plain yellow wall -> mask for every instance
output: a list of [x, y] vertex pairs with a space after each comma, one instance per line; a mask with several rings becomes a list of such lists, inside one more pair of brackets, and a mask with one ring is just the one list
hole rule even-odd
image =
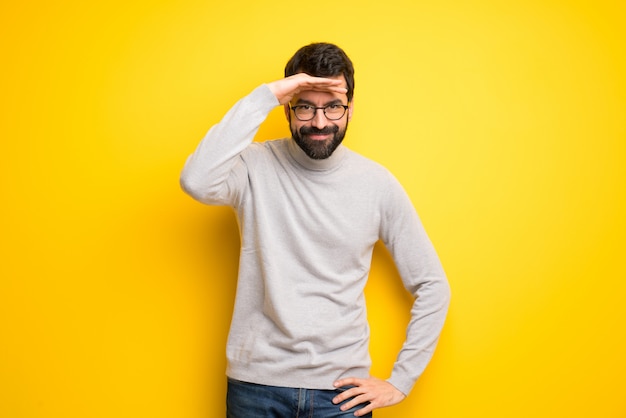
[[[436, 356], [409, 398], [403, 404], [377, 412], [376, 417], [456, 418], [461, 417], [625, 417], [626, 292], [626, 6], [622, 0], [438, 1], [158, 1], [65, 1], [4, 2], [0, 7], [1, 264], [0, 275], [0, 418], [195, 418], [224, 416], [224, 349], [236, 277], [239, 240], [234, 217], [228, 209], [200, 205], [179, 191], [178, 176], [185, 159], [208, 129], [234, 102], [261, 83], [281, 77], [284, 64], [298, 47], [314, 41], [334, 41], [346, 50], [356, 65], [355, 113], [346, 141], [347, 146], [384, 164], [399, 178], [413, 200], [446, 268], [453, 291], [452, 305]], [[386, 378], [402, 339], [410, 300], [398, 284], [394, 266], [384, 248], [377, 247], [367, 296], [372, 323], [374, 374]], [[289, 133], [279, 108], [260, 130], [259, 140]]]

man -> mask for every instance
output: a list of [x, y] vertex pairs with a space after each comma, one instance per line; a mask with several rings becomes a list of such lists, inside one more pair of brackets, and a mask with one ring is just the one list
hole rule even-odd
[[[233, 206], [237, 214], [242, 238], [236, 301], [227, 345], [228, 369], [227, 417], [232, 418], [271, 417], [308, 417], [371, 416], [371, 410], [395, 404], [405, 398], [431, 358], [446, 315], [449, 298], [449, 286], [437, 256], [406, 193], [392, 175], [381, 166], [347, 149], [341, 144], [353, 112], [354, 71], [352, 63], [342, 49], [332, 44], [316, 43], [301, 48], [286, 65], [284, 79], [262, 85], [238, 102], [208, 133], [187, 161], [180, 180], [184, 191], [205, 204]], [[374, 246], [381, 239], [392, 255], [405, 286], [415, 297], [405, 342], [388, 380], [370, 377], [369, 334], [363, 294]], [[282, 104], [293, 138], [253, 143], [253, 137], [270, 111]]]

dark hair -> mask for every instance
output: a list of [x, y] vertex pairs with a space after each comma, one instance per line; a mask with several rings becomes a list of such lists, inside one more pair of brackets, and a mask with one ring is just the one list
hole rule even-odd
[[299, 49], [289, 61], [285, 68], [285, 77], [304, 72], [312, 76], [321, 77], [332, 77], [344, 75], [347, 85], [347, 95], [348, 101], [351, 101], [354, 93], [354, 70], [352, 62], [343, 50], [337, 46], [329, 43], [313, 43]]

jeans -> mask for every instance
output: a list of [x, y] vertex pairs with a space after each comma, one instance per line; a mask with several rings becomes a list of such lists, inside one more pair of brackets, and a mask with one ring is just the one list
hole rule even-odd
[[[345, 411], [340, 411], [340, 405], [332, 404], [332, 399], [338, 394], [348, 389], [348, 387], [340, 388], [333, 390], [322, 390], [268, 386], [238, 381], [229, 378], [227, 394], [227, 418], [344, 418], [353, 416], [355, 411], [365, 406], [365, 403]], [[363, 417], [372, 417], [372, 412]]]

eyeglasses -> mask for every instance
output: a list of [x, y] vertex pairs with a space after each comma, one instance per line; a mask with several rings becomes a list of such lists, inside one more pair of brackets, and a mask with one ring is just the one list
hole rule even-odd
[[318, 107], [310, 105], [301, 105], [291, 106], [290, 104], [290, 109], [293, 110], [294, 114], [298, 120], [303, 121], [308, 121], [313, 119], [318, 109], [322, 109], [324, 114], [327, 119], [332, 120], [337, 120], [341, 119], [344, 115], [349, 106], [348, 105], [334, 104], [330, 104], [322, 107]]

